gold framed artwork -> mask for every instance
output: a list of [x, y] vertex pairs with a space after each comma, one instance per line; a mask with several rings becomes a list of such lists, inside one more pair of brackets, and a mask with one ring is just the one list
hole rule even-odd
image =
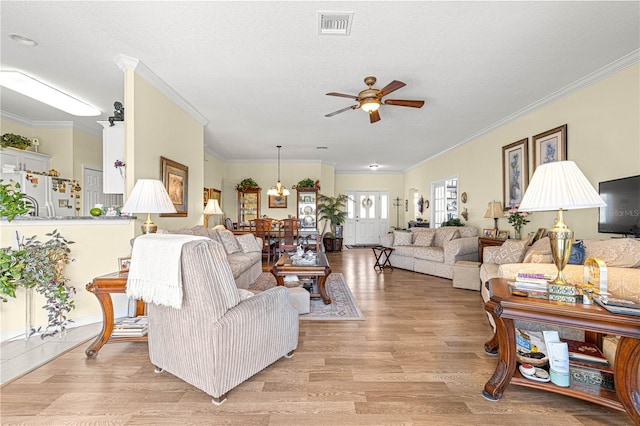
[[176, 162], [161, 156], [161, 179], [177, 212], [178, 213], [161, 213], [160, 217], [186, 217], [188, 213], [188, 167]]
[[534, 235], [533, 238], [532, 243], [533, 243], [547, 235], [547, 229], [545, 228], [538, 228], [538, 229]]
[[203, 196], [204, 201], [203, 205], [205, 208], [209, 199], [215, 199], [217, 200], [219, 205], [221, 206], [221, 190], [218, 190], [214, 188], [206, 188], [205, 186]]
[[534, 172], [536, 167], [542, 164], [558, 161], [563, 161], [567, 159], [567, 123], [561, 126], [533, 136], [533, 142]]
[[278, 195], [269, 195], [268, 198], [268, 204], [269, 208], [287, 208], [287, 197], [283, 195], [282, 196]]
[[502, 148], [503, 184], [503, 206], [506, 210], [512, 207], [517, 208], [521, 201], [528, 184], [528, 137], [505, 146]]
[[127, 257], [122, 257], [118, 258], [118, 271], [122, 273], [123, 272], [128, 272], [130, 268], [131, 257], [129, 256]]
[[497, 230], [498, 229], [483, 229], [482, 235], [484, 236], [482, 237], [492, 238], [496, 238]]
[[509, 231], [507, 230], [498, 230], [496, 234], [496, 238], [501, 239], [505, 239], [505, 240], [509, 238]]

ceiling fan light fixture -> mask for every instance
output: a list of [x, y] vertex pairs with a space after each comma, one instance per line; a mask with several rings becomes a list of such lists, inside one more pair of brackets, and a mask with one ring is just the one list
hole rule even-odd
[[370, 113], [376, 111], [380, 108], [380, 101], [376, 98], [372, 98], [368, 99], [364, 99], [361, 101], [360, 108], [365, 111]]

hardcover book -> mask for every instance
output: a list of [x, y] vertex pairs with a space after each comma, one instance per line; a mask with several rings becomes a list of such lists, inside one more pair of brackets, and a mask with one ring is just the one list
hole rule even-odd
[[609, 367], [609, 362], [598, 347], [598, 346], [592, 343], [582, 342], [566, 339], [560, 339], [568, 344], [569, 354], [570, 361], [574, 361], [591, 363]]

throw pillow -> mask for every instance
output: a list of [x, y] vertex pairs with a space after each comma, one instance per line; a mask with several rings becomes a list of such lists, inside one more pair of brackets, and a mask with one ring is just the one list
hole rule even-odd
[[435, 233], [433, 232], [416, 232], [414, 244], [413, 245], [415, 246], [428, 247], [432, 245], [435, 237]]
[[527, 240], [507, 240], [501, 245], [495, 260], [495, 264], [504, 264], [519, 263], [523, 260], [527, 246]]
[[553, 258], [551, 254], [552, 253], [529, 250], [526, 254], [524, 259], [521, 263], [553, 263]]
[[577, 241], [572, 244], [570, 255], [568, 262], [568, 264], [573, 264], [580, 265], [584, 264], [585, 256], [585, 249], [583, 241]]
[[434, 244], [432, 244], [436, 247], [444, 247], [444, 243], [456, 239], [460, 238], [459, 230], [455, 227], [447, 227], [443, 227], [437, 228], [435, 235]]
[[[236, 239], [244, 253], [257, 252], [261, 252], [261, 248], [253, 234], [243, 234], [245, 235], [240, 235], [236, 237]], [[229, 232], [231, 231], [226, 231]]]
[[217, 231], [220, 239], [228, 255], [229, 255], [242, 251], [237, 241], [235, 235], [231, 231], [227, 230]]
[[394, 231], [394, 246], [411, 246], [412, 244], [412, 235], [410, 232]]

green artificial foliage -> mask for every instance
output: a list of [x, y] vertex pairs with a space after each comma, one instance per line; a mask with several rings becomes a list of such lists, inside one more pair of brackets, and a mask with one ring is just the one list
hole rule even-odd
[[12, 221], [17, 216], [28, 213], [27, 202], [24, 198], [24, 194], [19, 191], [20, 185], [17, 183], [3, 183], [3, 179], [0, 179], [0, 217], [7, 217], [7, 221]]
[[5, 303], [9, 296], [14, 299], [17, 287], [32, 288], [44, 297], [46, 302], [43, 307], [48, 313], [48, 323], [45, 329], [31, 330], [31, 334], [40, 332], [42, 338], [55, 335], [64, 331], [69, 321], [66, 317], [70, 311], [75, 308], [73, 297], [76, 291], [64, 274], [65, 265], [71, 262], [69, 245], [74, 243], [67, 240], [55, 230], [47, 235], [50, 239], [45, 242], [40, 242], [34, 237], [19, 240], [18, 249], [4, 248], [0, 250], [0, 297]]
[[441, 226], [465, 226], [465, 224], [458, 218], [452, 218], [448, 220], [443, 222], [442, 222]]
[[32, 145], [32, 141], [29, 139], [23, 136], [10, 133], [4, 133], [0, 139], [0, 145], [3, 147], [11, 147], [21, 149], [26, 149]]
[[254, 189], [259, 187], [259, 185], [251, 178], [245, 178], [236, 185], [235, 189], [239, 191], [245, 191], [249, 189]]
[[297, 190], [306, 189], [310, 189], [315, 188], [315, 181], [310, 178], [307, 178], [300, 181], [295, 185], [294, 184], [293, 189], [299, 189]]
[[335, 197], [331, 197], [320, 194], [318, 194], [318, 207], [317, 209], [319, 220], [325, 220], [329, 222], [331, 227], [331, 233], [325, 234], [323, 228], [323, 236], [330, 235], [332, 239], [336, 232], [335, 227], [344, 223], [346, 218], [346, 213], [345, 209], [347, 200], [349, 199], [347, 195], [341, 194]]

